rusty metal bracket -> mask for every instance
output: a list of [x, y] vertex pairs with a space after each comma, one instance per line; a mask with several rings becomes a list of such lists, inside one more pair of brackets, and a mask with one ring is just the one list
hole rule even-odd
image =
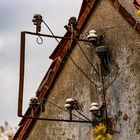
[[[26, 47], [25, 46], [26, 38], [26, 34], [38, 36], [38, 35], [41, 36], [53, 38], [56, 38], [69, 40], [73, 39], [69, 37], [67, 37], [53, 36], [44, 34], [40, 34], [32, 32], [23, 31], [22, 33], [21, 31], [21, 35], [20, 50], [20, 65], [19, 82], [19, 86], [18, 103], [18, 116], [21, 117], [31, 119], [43, 120], [54, 121], [72, 122], [87, 123], [89, 123], [96, 124], [97, 122], [92, 121], [88, 119], [89, 120], [85, 120], [81, 118], [81, 120], [77, 120], [69, 119], [65, 120], [61, 119], [43, 118], [38, 117], [37, 118], [35, 114], [39, 111], [39, 108], [35, 109], [32, 109], [30, 115], [29, 113], [29, 117], [27, 114], [28, 114], [27, 112], [24, 116], [22, 112], [23, 106], [23, 101], [24, 85], [24, 80], [25, 64], [25, 51]], [[72, 40], [81, 41], [85, 41], [89, 42], [89, 41], [84, 39], [72, 38], [74, 39]], [[72, 114], [70, 115], [74, 115], [76, 114]]]
[[[25, 51], [26, 47], [25, 46], [26, 38], [26, 34], [38, 36], [38, 35], [41, 36], [53, 38], [57, 38], [62, 39], [70, 40], [72, 39], [78, 41], [83, 41], [90, 42], [89, 40], [74, 38], [68, 37], [52, 36], [53, 35], [40, 34], [32, 32], [23, 31], [22, 33], [21, 31], [21, 35], [20, 50], [20, 65], [19, 82], [19, 87], [18, 104], [18, 116], [24, 118], [24, 119], [41, 120], [54, 121], [65, 122], [82, 123], [89, 123], [93, 125], [94, 126], [99, 123], [102, 122], [106, 123], [108, 121], [106, 120], [97, 121], [95, 120], [90, 120], [86, 118], [86, 120], [82, 118], [78, 118], [81, 120], [76, 120], [72, 119], [72, 115], [73, 115], [77, 116], [76, 115], [72, 113], [70, 113], [70, 119], [60, 119], [46, 118], [42, 118], [37, 116], [40, 108], [34, 109], [29, 108], [29, 109], [25, 114], [25, 115], [22, 114], [23, 102], [23, 96], [24, 82], [25, 60]], [[81, 115], [85, 117], [83, 114], [79, 114]], [[106, 115], [106, 119], [108, 119], [107, 117]]]
[[52, 38], [64, 39], [69, 40], [73, 39], [74, 40], [79, 41], [90, 42], [89, 40], [76, 38], [67, 37], [55, 36], [44, 34], [35, 33], [33, 32], [23, 31], [22, 33], [21, 31], [21, 35], [20, 50], [20, 67], [19, 82], [19, 90], [18, 105], [18, 116], [22, 116], [22, 111], [23, 97], [24, 81], [24, 76], [25, 60], [25, 48], [26, 34], [38, 36], [40, 36]]

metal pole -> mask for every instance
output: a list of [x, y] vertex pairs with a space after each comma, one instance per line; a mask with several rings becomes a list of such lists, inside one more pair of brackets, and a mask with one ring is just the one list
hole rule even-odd
[[21, 36], [20, 49], [20, 67], [19, 82], [19, 90], [18, 105], [18, 116], [22, 114], [22, 105], [23, 99], [22, 101], [23, 95], [24, 81], [24, 65], [25, 61], [24, 63], [25, 59], [25, 32], [21, 32]]

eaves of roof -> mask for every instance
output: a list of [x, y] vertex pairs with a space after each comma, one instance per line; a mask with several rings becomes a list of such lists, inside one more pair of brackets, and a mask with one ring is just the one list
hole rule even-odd
[[[72, 51], [72, 47], [70, 49], [68, 44], [69, 42], [69, 41], [65, 39], [62, 39], [50, 57], [53, 61], [45, 76], [40, 85], [37, 91], [37, 97], [41, 99], [42, 98], [47, 98], [49, 91], [53, 85], [59, 73], [63, 66], [63, 65], [67, 58], [67, 53]], [[79, 15], [78, 20], [77, 28], [79, 29], [79, 34], [76, 36], [79, 37], [81, 31], [89, 17], [91, 12], [94, 10], [97, 5], [99, 1], [100, 0], [83, 0], [83, 1]], [[20, 123], [19, 126], [19, 128], [16, 133], [13, 139], [14, 140], [22, 140], [26, 138], [24, 137], [27, 137], [34, 124], [36, 120], [34, 119], [23, 118]], [[140, 24], [132, 17], [130, 13], [128, 13], [123, 6], [121, 6], [118, 0], [110, 0], [114, 6], [118, 11], [129, 23], [139, 34], [140, 32]], [[31, 116], [31, 108], [28, 108], [28, 109], [24, 115]], [[70, 37], [71, 35], [71, 34], [68, 30], [64, 36], [65, 37]], [[75, 43], [77, 42], [73, 41], [73, 46], [77, 44]], [[36, 110], [36, 113], [40, 112], [38, 111], [40, 110]]]

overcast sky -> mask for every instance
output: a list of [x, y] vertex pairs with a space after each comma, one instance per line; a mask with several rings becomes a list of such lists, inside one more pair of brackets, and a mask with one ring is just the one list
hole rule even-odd
[[[35, 13], [40, 13], [43, 17], [43, 18], [53, 31], [55, 35], [59, 35], [63, 36], [65, 32], [64, 25], [68, 24], [68, 19], [73, 16], [78, 17], [82, 1], [83, 0], [21, 0], [2, 0], [0, 4], [0, 96], [1, 94], [0, 101], [0, 125], [7, 121], [12, 125], [16, 126], [19, 122], [20, 119], [17, 116], [18, 87], [19, 71], [19, 58], [20, 36], [20, 31], [35, 31], [35, 27], [32, 23], [32, 18]], [[25, 95], [24, 100], [28, 101], [30, 96], [34, 95], [36, 90], [47, 70], [51, 62], [48, 58], [56, 46], [57, 44], [55, 40], [49, 39], [44, 39], [43, 45], [38, 45], [36, 42], [36, 37], [27, 36], [26, 49], [26, 60], [25, 83], [25, 90], [24, 88]], [[42, 33], [50, 34], [46, 27], [42, 24]]]

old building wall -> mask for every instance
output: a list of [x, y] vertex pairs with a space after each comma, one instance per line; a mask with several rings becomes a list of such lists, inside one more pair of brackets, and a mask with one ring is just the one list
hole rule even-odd
[[[109, 47], [111, 52], [113, 62], [112, 63], [112, 79], [117, 75], [115, 80], [113, 84], [108, 88], [107, 93], [107, 97], [108, 111], [111, 117], [112, 116], [116, 114], [116, 108], [122, 112], [123, 112], [121, 117], [120, 117], [121, 128], [117, 128], [119, 129], [121, 130], [121, 134], [114, 135], [114, 139], [118, 140], [131, 139], [135, 139], [139, 140], [140, 138], [139, 127], [140, 126], [139, 122], [139, 118], [140, 114], [139, 115], [140, 105], [139, 106], [140, 99], [139, 86], [140, 82], [139, 77], [140, 73], [138, 69], [140, 68], [140, 64], [139, 57], [140, 51], [139, 47], [140, 43], [140, 37], [138, 33], [122, 18], [114, 7], [113, 7], [111, 2], [107, 0], [103, 0], [97, 8], [93, 15], [88, 22], [86, 26], [88, 26], [89, 27], [85, 29], [85, 32], [93, 28], [99, 32], [104, 32], [105, 30], [105, 37], [103, 43], [103, 45], [105, 45]], [[114, 94], [115, 94], [117, 102], [118, 102], [119, 106], [115, 105], [115, 103]], [[116, 69], [117, 67], [117, 71], [116, 73]]]
[[[111, 63], [109, 67], [111, 72], [105, 76], [106, 98], [107, 105], [108, 109], [108, 117], [114, 117], [118, 111], [122, 112], [120, 114], [119, 123], [115, 124], [117, 125], [114, 129], [121, 133], [119, 134], [117, 133], [113, 135], [113, 140], [125, 140], [123, 139], [132, 140], [140, 140], [140, 130], [139, 126], [140, 118], [140, 104], [139, 106], [140, 98], [140, 88], [139, 86], [140, 82], [139, 78], [140, 74], [140, 61], [139, 57], [140, 51], [140, 37], [138, 33], [124, 20], [109, 0], [102, 0], [91, 15], [88, 21], [83, 30], [83, 34], [94, 28], [98, 33], [104, 34], [104, 39], [101, 45], [105, 45], [109, 47], [111, 54]], [[77, 100], [81, 104], [84, 115], [91, 119], [92, 119], [89, 109], [91, 101], [102, 101], [102, 95], [99, 88], [95, 87], [79, 70], [72, 62], [69, 57], [63, 67], [60, 74], [50, 92], [46, 106], [46, 112], [41, 114], [41, 117], [56, 118], [60, 118], [67, 119], [69, 116], [69, 114], [61, 109], [60, 109], [52, 104], [53, 103], [59, 107], [64, 108], [65, 101], [68, 97], [72, 97]], [[37, 121], [27, 139], [30, 140], [40, 140], [44, 139], [51, 140], [86, 140], [90, 139], [90, 133], [92, 128], [91, 124], [57, 122], [41, 121]], [[96, 84], [100, 84], [100, 79], [87, 60], [78, 46], [77, 44], [70, 55], [76, 63]], [[99, 62], [95, 53], [95, 46], [80, 42], [80, 44], [86, 54], [95, 67], [99, 70], [98, 66]]]

